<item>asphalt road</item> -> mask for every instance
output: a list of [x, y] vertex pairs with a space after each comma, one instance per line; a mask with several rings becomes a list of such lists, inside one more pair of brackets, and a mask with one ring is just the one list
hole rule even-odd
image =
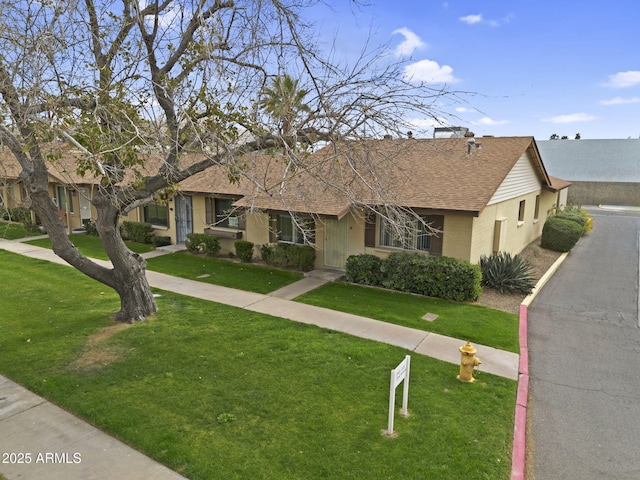
[[599, 209], [589, 209], [594, 217], [594, 231], [580, 240], [556, 273], [532, 303], [528, 312], [528, 340], [530, 359], [530, 394], [528, 416], [529, 429], [527, 439], [529, 473], [537, 480], [555, 480], [640, 479], [640, 335], [638, 312], [638, 282], [640, 213], [607, 211]]

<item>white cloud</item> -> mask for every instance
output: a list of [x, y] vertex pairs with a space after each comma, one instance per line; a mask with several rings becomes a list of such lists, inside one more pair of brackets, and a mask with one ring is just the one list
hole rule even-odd
[[404, 79], [409, 81], [431, 83], [429, 84], [446, 83], [455, 83], [460, 81], [452, 75], [453, 69], [447, 65], [440, 66], [437, 62], [431, 60], [425, 59], [406, 66], [403, 75]]
[[392, 35], [399, 34], [404, 35], [404, 41], [398, 45], [394, 51], [394, 55], [399, 57], [402, 56], [408, 56], [412, 54], [415, 50], [420, 49], [426, 47], [426, 43], [421, 40], [416, 34], [407, 28], [403, 27], [392, 32]]
[[475, 112], [475, 110], [464, 107], [457, 107], [456, 106], [455, 111], [459, 113], [464, 113]]
[[608, 100], [602, 100], [598, 103], [608, 106], [613, 105], [618, 105], [631, 104], [640, 103], [640, 97], [623, 98], [618, 96], [618, 97], [613, 98]]
[[444, 124], [444, 119], [428, 118], [413, 118], [415, 119], [410, 119], [406, 122], [409, 124], [416, 130], [419, 132], [423, 132], [429, 129], [440, 126]]
[[509, 14], [501, 19], [497, 20], [485, 20], [482, 14], [478, 14], [474, 15], [468, 15], [463, 17], [459, 17], [459, 20], [469, 25], [479, 24], [480, 23], [487, 24], [492, 27], [499, 27], [506, 24], [510, 23], [514, 17], [514, 14]]
[[584, 113], [575, 113], [573, 114], [561, 115], [544, 119], [543, 121], [551, 123], [561, 124], [572, 123], [593, 121], [598, 118], [596, 116]]
[[459, 18], [459, 20], [470, 25], [480, 23], [484, 20], [481, 14], [476, 14], [478, 15], [469, 15], [462, 17]]
[[623, 88], [632, 86], [640, 84], [640, 71], [628, 71], [624, 72], [619, 72], [613, 75], [609, 75], [609, 80], [603, 85], [616, 88]]
[[484, 117], [479, 120], [475, 122], [473, 122], [474, 124], [492, 126], [504, 125], [510, 123], [508, 120], [496, 120], [489, 117]]

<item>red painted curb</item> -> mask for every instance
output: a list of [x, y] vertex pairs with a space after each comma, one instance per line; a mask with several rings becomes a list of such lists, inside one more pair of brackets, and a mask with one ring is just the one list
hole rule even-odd
[[525, 441], [526, 419], [526, 407], [516, 405], [516, 412], [515, 416], [516, 420], [514, 430], [514, 444], [513, 444], [511, 480], [520, 480], [524, 479], [525, 471], [525, 461], [526, 446]]
[[527, 305], [521, 303], [519, 310], [519, 340], [520, 348], [528, 348], [527, 339]]
[[529, 377], [528, 375], [521, 374], [519, 379], [517, 393], [516, 401], [516, 405], [521, 406], [527, 408], [528, 399]]
[[512, 461], [511, 480], [524, 480], [525, 476], [526, 436], [526, 426], [529, 380], [528, 355], [527, 332], [527, 306], [521, 303], [519, 313], [519, 340], [520, 346], [519, 369], [519, 376], [515, 410], [514, 429], [512, 455]]
[[521, 346], [520, 350], [519, 363], [519, 374], [523, 375], [521, 374], [529, 375], [528, 349], [527, 347], [522, 348]]

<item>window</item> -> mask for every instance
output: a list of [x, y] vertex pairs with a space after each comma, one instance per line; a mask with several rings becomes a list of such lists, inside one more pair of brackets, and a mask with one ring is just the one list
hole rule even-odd
[[518, 223], [519, 225], [523, 223], [524, 222], [525, 214], [525, 200], [521, 200], [519, 204], [518, 221]]
[[205, 199], [206, 217], [206, 223], [209, 225], [214, 225], [218, 227], [223, 227], [243, 229], [237, 210], [233, 205], [236, 199], [230, 198], [217, 198], [209, 197]]
[[277, 216], [277, 239], [279, 242], [300, 244], [305, 244], [305, 233], [307, 242], [308, 243], [313, 243], [314, 239], [313, 235], [315, 224], [312, 218], [299, 218], [294, 220], [290, 215], [282, 214]]
[[57, 186], [56, 189], [56, 196], [59, 210], [67, 211], [67, 204], [65, 192], [65, 188], [62, 186]]
[[534, 220], [538, 220], [539, 219], [540, 201], [540, 195], [536, 195], [535, 201], [534, 214]]
[[430, 251], [431, 237], [428, 227], [422, 221], [429, 225], [431, 219], [427, 216], [419, 216], [423, 220], [414, 219], [410, 219], [407, 224], [399, 227], [394, 227], [386, 218], [379, 216], [379, 246], [424, 251]]
[[144, 216], [145, 222], [158, 226], [168, 227], [168, 209], [167, 205], [162, 204], [158, 203], [150, 203], [144, 207]]

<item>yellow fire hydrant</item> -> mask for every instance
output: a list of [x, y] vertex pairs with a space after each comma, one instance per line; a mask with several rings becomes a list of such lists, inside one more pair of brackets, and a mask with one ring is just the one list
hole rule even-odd
[[460, 372], [457, 379], [463, 382], [472, 382], [476, 379], [473, 378], [473, 369], [481, 364], [481, 362], [479, 358], [475, 356], [477, 350], [472, 346], [470, 342], [467, 343], [459, 348], [461, 355]]

